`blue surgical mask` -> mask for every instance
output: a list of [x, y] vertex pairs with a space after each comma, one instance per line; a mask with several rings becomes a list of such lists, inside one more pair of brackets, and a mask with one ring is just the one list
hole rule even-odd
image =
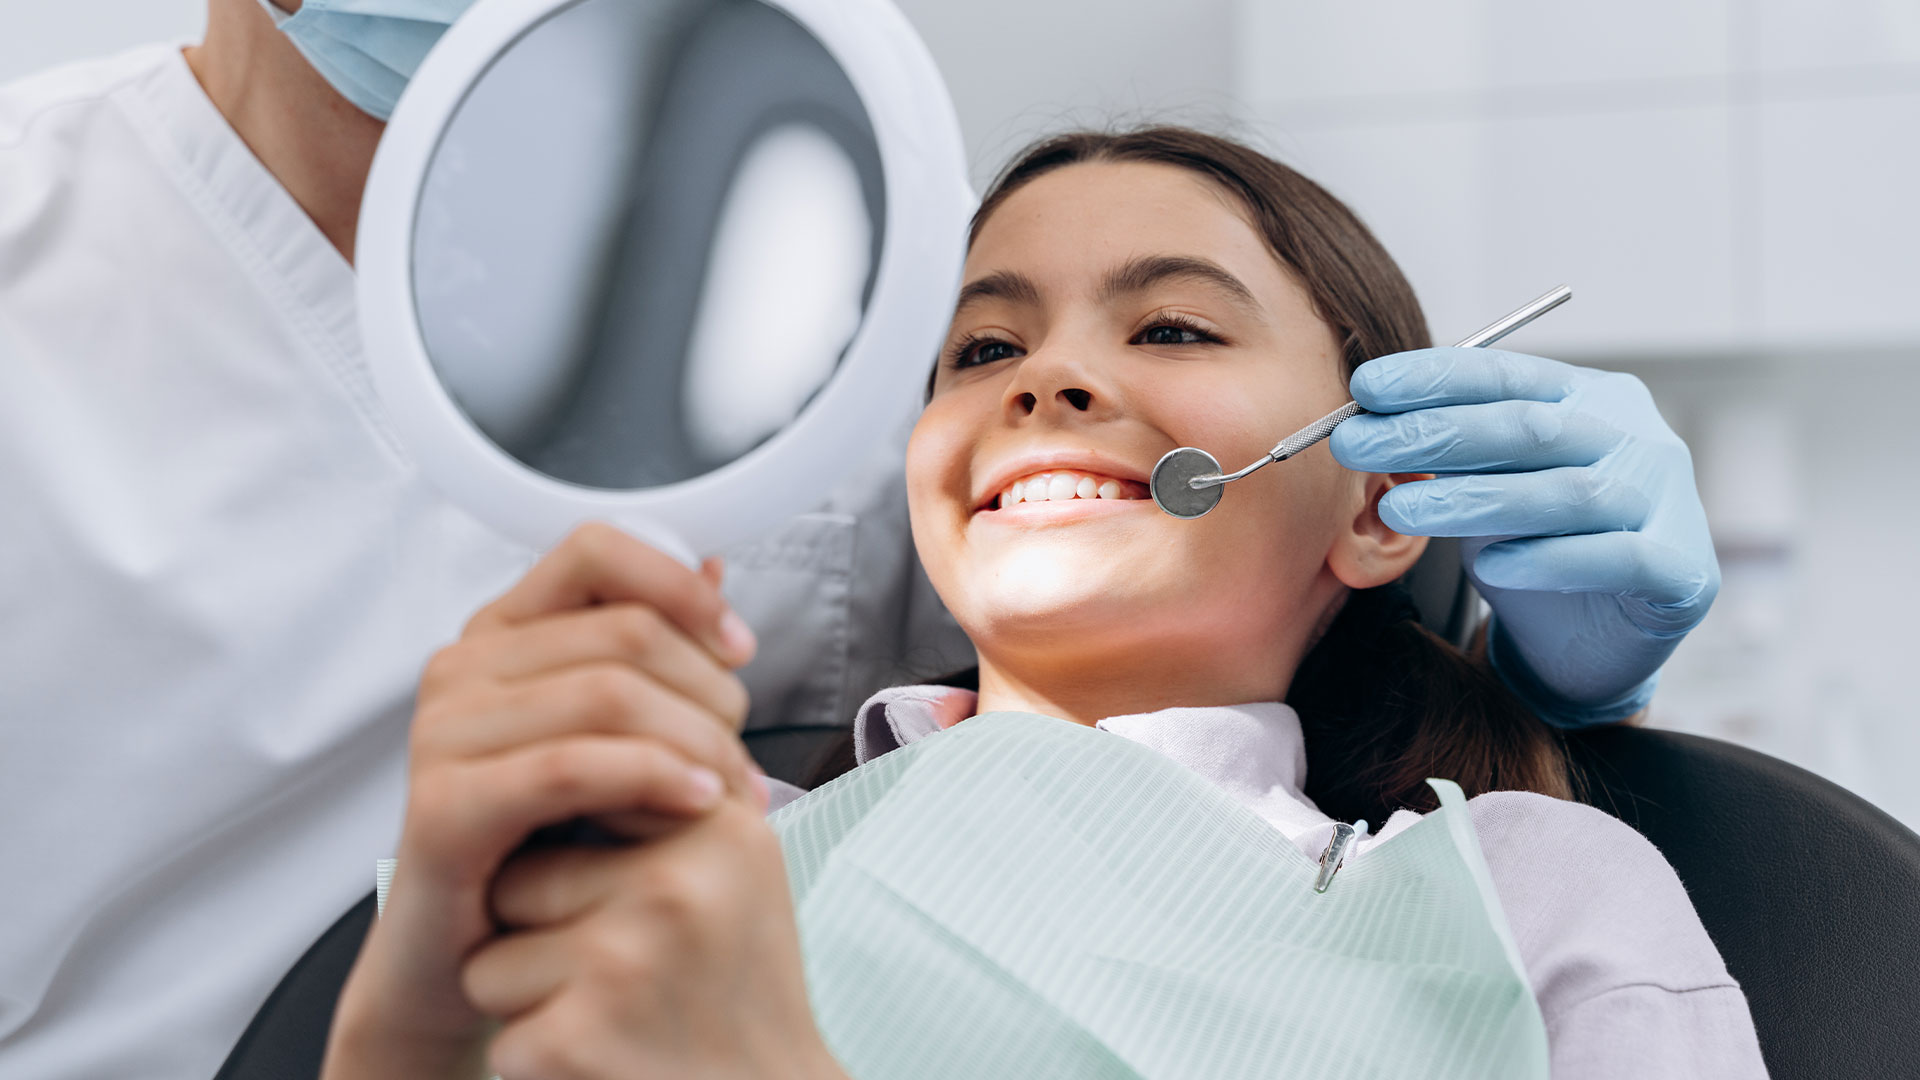
[[400, 95], [430, 49], [474, 0], [305, 0], [299, 10], [290, 16], [268, 0], [260, 0], [280, 28], [328, 83], [360, 109], [383, 121], [389, 118]]

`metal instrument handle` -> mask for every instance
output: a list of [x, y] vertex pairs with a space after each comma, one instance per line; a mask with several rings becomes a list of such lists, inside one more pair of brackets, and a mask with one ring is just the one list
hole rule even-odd
[[[1267, 465], [1288, 459], [1329, 437], [1341, 422], [1366, 411], [1356, 402], [1350, 401], [1341, 407], [1285, 437], [1262, 458], [1234, 473], [1195, 477], [1187, 483], [1195, 490], [1216, 486], [1242, 478]], [[1455, 344], [1456, 348], [1484, 347], [1493, 344], [1571, 298], [1572, 290], [1564, 283]]]

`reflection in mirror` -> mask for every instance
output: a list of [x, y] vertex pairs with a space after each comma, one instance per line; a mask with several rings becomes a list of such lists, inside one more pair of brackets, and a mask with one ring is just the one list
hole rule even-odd
[[789, 424], [828, 381], [861, 322], [883, 245], [884, 189], [875, 135], [852, 84], [822, 45], [786, 14], [753, 0], [635, 3], [630, 0], [579, 0], [534, 27], [493, 62], [464, 99], [435, 151], [422, 191], [412, 250], [415, 299], [426, 350], [451, 397], [481, 432], [517, 460], [553, 478], [590, 487], [630, 490], [687, 480], [735, 460]]
[[690, 342], [682, 411], [695, 452], [708, 460], [732, 460], [786, 426], [830, 375], [860, 323], [873, 239], [858, 174], [844, 152], [816, 128], [794, 123], [762, 135], [745, 156], [722, 209]]

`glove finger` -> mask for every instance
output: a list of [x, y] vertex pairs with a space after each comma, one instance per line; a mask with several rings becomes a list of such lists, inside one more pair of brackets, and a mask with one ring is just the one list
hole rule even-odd
[[1432, 407], [1399, 414], [1354, 416], [1335, 429], [1330, 444], [1334, 456], [1347, 468], [1365, 472], [1523, 472], [1556, 467], [1592, 465], [1621, 442], [1622, 432], [1596, 415], [1556, 403], [1508, 400], [1482, 404]]
[[1472, 562], [1473, 576], [1486, 585], [1498, 589], [1569, 593], [1606, 593], [1658, 607], [1680, 610], [1672, 630], [1679, 633], [1696, 623], [1717, 590], [1717, 577], [1711, 566], [1704, 566], [1677, 549], [1656, 542], [1636, 531], [1510, 540], [1486, 546]]
[[1379, 513], [1389, 527], [1404, 535], [1472, 537], [1532, 537], [1617, 532], [1641, 528], [1650, 512], [1652, 502], [1636, 487], [1611, 481], [1596, 468], [1561, 468], [1528, 473], [1445, 477], [1399, 485], [1382, 495]]
[[1361, 363], [1349, 383], [1354, 399], [1371, 413], [1395, 413], [1447, 405], [1476, 404], [1513, 399], [1548, 402], [1563, 400], [1586, 374], [1585, 369], [1539, 357], [1484, 348], [1431, 348], [1390, 355]]

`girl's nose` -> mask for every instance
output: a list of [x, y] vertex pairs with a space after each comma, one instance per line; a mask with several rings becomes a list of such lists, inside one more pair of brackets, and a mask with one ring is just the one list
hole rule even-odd
[[[1090, 408], [1093, 398], [1092, 393], [1086, 389], [1075, 387], [1068, 387], [1058, 390], [1054, 395], [1055, 399], [1061, 401], [1075, 411], [1084, 412]], [[1024, 392], [1016, 396], [1015, 405], [1025, 415], [1031, 415], [1038, 406], [1038, 399], [1033, 392]]]

